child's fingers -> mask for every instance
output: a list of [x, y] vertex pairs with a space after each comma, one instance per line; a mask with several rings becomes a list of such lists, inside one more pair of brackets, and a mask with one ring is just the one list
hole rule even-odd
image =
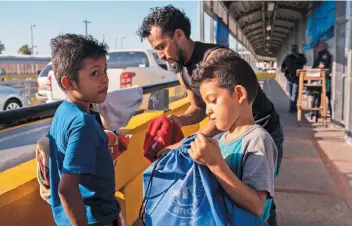
[[190, 149], [192, 148], [188, 149], [188, 152], [190, 156], [194, 161], [195, 159], [195, 155], [192, 149]]
[[206, 137], [202, 134], [199, 134], [197, 138], [198, 139], [199, 139], [201, 145], [204, 146], [206, 145], [208, 141]]
[[194, 142], [195, 142], [197, 148], [198, 148], [202, 147], [201, 142], [202, 141], [198, 138], [196, 138]]
[[192, 147], [190, 149], [193, 151], [197, 150], [196, 149], [196, 145], [194, 141], [192, 142], [191, 142], [190, 146]]
[[206, 137], [201, 133], [198, 133], [197, 138], [201, 139]]
[[207, 138], [208, 140], [211, 144], [215, 144], [218, 145], [218, 141], [216, 139], [212, 138]]

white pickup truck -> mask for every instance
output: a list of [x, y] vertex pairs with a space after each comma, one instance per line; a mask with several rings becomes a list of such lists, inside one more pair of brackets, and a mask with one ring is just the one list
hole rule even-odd
[[[145, 50], [139, 49], [133, 49], [131, 50], [122, 50], [110, 51], [107, 56], [108, 64], [108, 69], [109, 87], [108, 92], [118, 89], [137, 85], [141, 86], [177, 80], [177, 76], [164, 61], [160, 60], [156, 52], [150, 49]], [[65, 99], [65, 94], [58, 85], [53, 72], [50, 70], [47, 81], [47, 103]], [[150, 94], [148, 95], [144, 95], [143, 102], [140, 108], [147, 109]], [[183, 92], [179, 87], [175, 92]]]

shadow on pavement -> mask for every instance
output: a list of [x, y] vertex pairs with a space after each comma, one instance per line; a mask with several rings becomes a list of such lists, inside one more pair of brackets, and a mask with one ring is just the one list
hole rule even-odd
[[352, 167], [342, 169], [339, 165], [341, 163], [352, 165], [352, 158], [351, 147], [346, 144], [343, 135], [343, 128], [332, 125], [326, 129], [321, 122], [315, 123], [310, 123], [302, 113], [301, 127], [297, 127], [297, 115], [288, 113], [288, 98], [283, 88], [284, 84], [279, 84], [277, 80], [269, 79], [264, 81], [263, 89], [274, 104], [276, 109], [279, 113], [281, 122], [283, 126], [285, 138], [284, 147], [284, 156], [281, 166], [280, 173], [276, 179], [275, 200], [277, 204], [278, 225], [283, 225], [287, 226], [296, 225], [315, 225], [319, 226], [342, 225], [349, 225], [352, 220], [352, 195], [351, 188], [348, 184], [352, 178]]

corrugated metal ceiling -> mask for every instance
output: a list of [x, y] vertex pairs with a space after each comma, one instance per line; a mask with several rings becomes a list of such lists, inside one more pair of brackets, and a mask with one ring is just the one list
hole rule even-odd
[[[312, 1], [235, 1], [223, 1], [232, 16], [237, 22], [240, 27], [248, 38], [257, 54], [265, 56], [275, 56], [276, 52], [287, 38], [290, 29], [300, 20], [302, 15], [306, 15], [312, 7]], [[268, 9], [272, 8], [272, 10]]]

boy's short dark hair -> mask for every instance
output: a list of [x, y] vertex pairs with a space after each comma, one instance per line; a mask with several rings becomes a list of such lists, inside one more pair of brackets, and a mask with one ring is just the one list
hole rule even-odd
[[237, 53], [229, 49], [224, 48], [216, 50], [210, 59], [204, 62], [200, 63], [194, 71], [192, 77], [192, 86], [195, 88], [199, 88], [201, 84], [205, 81], [210, 80], [215, 78], [218, 82], [221, 87], [227, 89], [231, 95], [232, 94], [236, 85], [242, 85], [246, 89], [248, 97], [248, 102], [252, 103], [256, 97], [258, 88], [258, 81], [255, 73], [251, 67], [246, 61], [239, 57]]
[[191, 33], [191, 28], [190, 19], [186, 16], [184, 12], [175, 7], [171, 5], [168, 5], [164, 7], [158, 7], [152, 8], [150, 13], [143, 20], [142, 24], [136, 34], [142, 39], [149, 37], [152, 26], [156, 26], [160, 27], [163, 33], [167, 33], [169, 36], [173, 35], [176, 29], [181, 29], [189, 40]]
[[82, 61], [88, 58], [92, 58], [96, 59], [102, 56], [107, 54], [108, 46], [104, 43], [100, 43], [95, 39], [91, 36], [85, 37], [87, 36], [72, 34], [64, 34], [57, 37], [51, 40], [51, 48], [52, 64], [55, 76], [58, 83], [60, 87], [64, 90], [64, 88], [61, 82], [61, 78], [66, 75], [67, 76], [78, 84], [78, 72], [81, 68]]

